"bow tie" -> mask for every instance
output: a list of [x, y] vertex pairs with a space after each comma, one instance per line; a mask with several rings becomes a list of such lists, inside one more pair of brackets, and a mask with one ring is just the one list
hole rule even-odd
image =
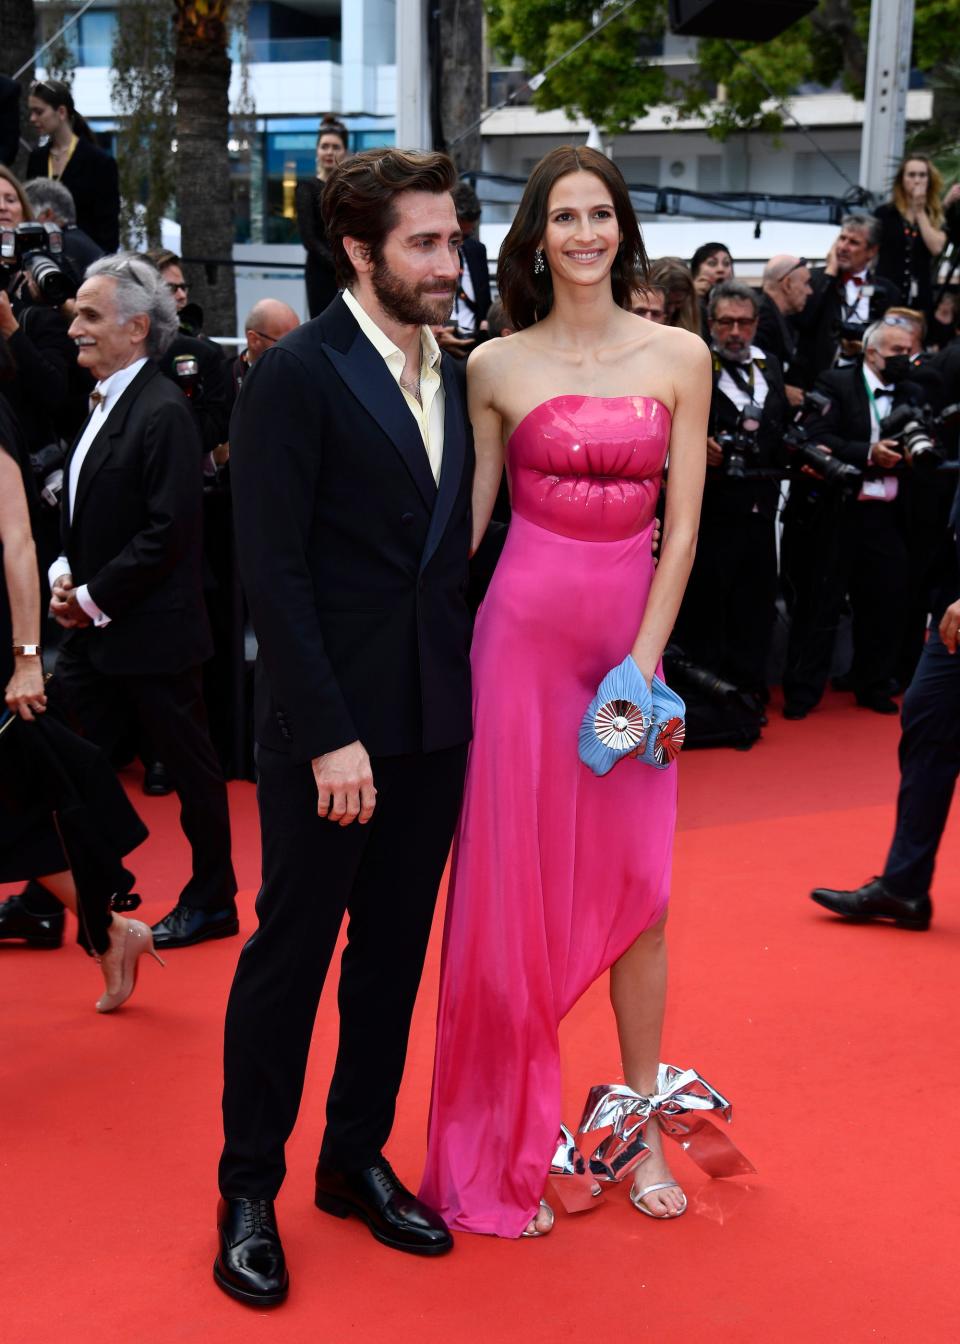
[[841, 278], [844, 283], [852, 283], [858, 288], [863, 286], [866, 283], [867, 277], [847, 272], [841, 275]]
[[893, 397], [896, 388], [891, 387], [887, 388], [881, 387], [874, 390], [874, 397], [885, 396]]
[[89, 410], [92, 412], [99, 405], [103, 404], [105, 401], [105, 396], [100, 390], [94, 390], [89, 397]]

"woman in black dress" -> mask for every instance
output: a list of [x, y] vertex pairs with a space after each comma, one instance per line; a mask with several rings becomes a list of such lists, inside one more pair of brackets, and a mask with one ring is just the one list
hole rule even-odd
[[932, 289], [934, 264], [946, 245], [947, 237], [943, 228], [942, 177], [933, 163], [925, 155], [914, 155], [902, 161], [893, 183], [892, 200], [876, 208], [875, 215], [881, 226], [881, 236], [876, 273], [898, 286], [904, 304], [922, 310], [929, 321], [932, 316]]
[[322, 200], [325, 181], [330, 172], [346, 157], [348, 150], [348, 133], [346, 127], [334, 118], [325, 117], [319, 128], [316, 151], [316, 177], [297, 183], [295, 202], [300, 237], [307, 254], [305, 275], [309, 316], [313, 318], [323, 311], [337, 294], [338, 288], [332, 254], [328, 244], [322, 217]]
[[75, 203], [77, 226], [85, 232], [107, 253], [115, 253], [119, 247], [119, 213], [120, 203], [117, 165], [113, 157], [97, 145], [93, 133], [84, 118], [76, 111], [70, 89], [57, 80], [34, 81], [28, 96], [29, 117], [34, 130], [47, 138], [46, 144], [33, 150], [28, 159], [27, 178], [48, 177], [60, 181], [70, 190]]
[[16, 422], [0, 395], [0, 684], [5, 686], [6, 713], [0, 713], [0, 883], [33, 879], [78, 916], [79, 942], [100, 964], [105, 988], [95, 1007], [102, 1013], [114, 1011], [134, 992], [138, 959], [145, 951], [155, 956], [151, 929], [140, 921], [124, 918], [111, 910], [111, 899], [127, 894], [134, 881], [119, 860], [147, 834], [100, 751], [59, 724], [42, 719], [47, 705], [39, 646], [40, 612], [39, 586], [30, 515], [33, 490]]

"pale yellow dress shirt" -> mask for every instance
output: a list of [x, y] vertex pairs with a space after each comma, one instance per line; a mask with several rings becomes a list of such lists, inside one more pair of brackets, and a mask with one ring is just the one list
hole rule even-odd
[[421, 330], [420, 402], [404, 388], [400, 382], [405, 362], [404, 354], [377, 325], [349, 290], [344, 290], [342, 297], [363, 333], [383, 359], [389, 371], [398, 385], [419, 429], [435, 481], [439, 483], [443, 450], [445, 395], [440, 369], [441, 352], [431, 329], [424, 325]]

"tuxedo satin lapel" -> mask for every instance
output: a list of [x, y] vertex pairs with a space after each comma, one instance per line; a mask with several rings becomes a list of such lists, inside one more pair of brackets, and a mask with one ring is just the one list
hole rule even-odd
[[437, 490], [421, 434], [399, 388], [380, 355], [358, 329], [357, 337], [345, 353], [325, 341], [323, 348], [327, 357], [361, 404], [390, 438], [408, 469], [428, 508], [433, 509], [437, 498]]
[[444, 390], [444, 435], [441, 471], [437, 497], [421, 561], [421, 572], [425, 568], [436, 549], [449, 522], [452, 510], [458, 494], [464, 468], [466, 452], [466, 427], [460, 393], [449, 363], [450, 356], [443, 356], [441, 362], [441, 373]]
[[[138, 372], [111, 409], [106, 422], [89, 448], [79, 474], [76, 497], [71, 511], [75, 520], [95, 476], [111, 455], [113, 440], [123, 434], [130, 409], [141, 389], [155, 377], [163, 376], [149, 360]], [[69, 473], [70, 462], [82, 435], [83, 429], [75, 441], [64, 471]]]

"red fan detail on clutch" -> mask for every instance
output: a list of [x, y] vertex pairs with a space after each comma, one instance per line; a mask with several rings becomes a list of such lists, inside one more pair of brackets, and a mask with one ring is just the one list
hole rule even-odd
[[654, 754], [658, 764], [670, 763], [678, 756], [683, 746], [685, 738], [685, 720], [678, 717], [672, 717], [660, 726], [656, 739], [654, 749]]

